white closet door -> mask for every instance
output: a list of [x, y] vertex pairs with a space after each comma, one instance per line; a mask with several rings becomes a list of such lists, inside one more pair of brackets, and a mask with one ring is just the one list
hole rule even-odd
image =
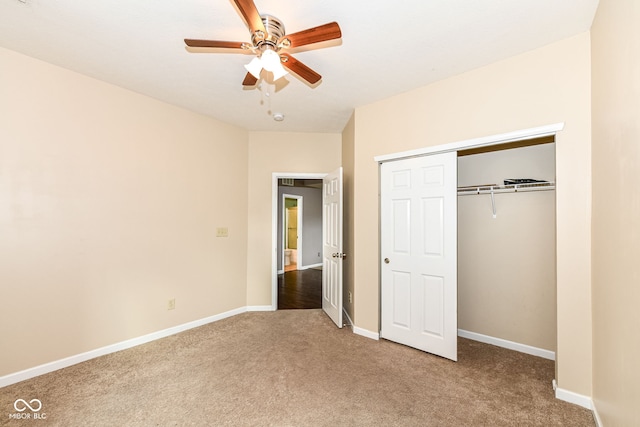
[[457, 359], [457, 152], [451, 152], [383, 163], [381, 167], [381, 267], [382, 272], [381, 306], [381, 337], [453, 360]]

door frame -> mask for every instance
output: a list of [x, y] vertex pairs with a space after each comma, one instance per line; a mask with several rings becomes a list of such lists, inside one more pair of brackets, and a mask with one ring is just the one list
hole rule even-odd
[[272, 299], [271, 310], [276, 311], [278, 306], [278, 282], [277, 284], [278, 268], [277, 262], [278, 254], [278, 206], [279, 202], [278, 193], [278, 180], [283, 178], [300, 179], [322, 179], [327, 176], [328, 173], [307, 173], [285, 172], [272, 172], [272, 223], [271, 227], [272, 231], [272, 249], [271, 253], [272, 257], [271, 279], [272, 283]]
[[[297, 255], [298, 259], [302, 260], [303, 224], [303, 196], [283, 193], [281, 201], [282, 205], [282, 224], [283, 224], [281, 240], [282, 250], [281, 254], [282, 268], [277, 271], [284, 271], [285, 266], [284, 259], [284, 254], [286, 247], [286, 233], [285, 224], [287, 221], [287, 213], [285, 207], [285, 199], [297, 199], [297, 238]], [[301, 265], [298, 261], [297, 265]]]

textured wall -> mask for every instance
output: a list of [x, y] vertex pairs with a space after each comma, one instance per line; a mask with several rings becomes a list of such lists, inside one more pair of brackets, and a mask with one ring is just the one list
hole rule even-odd
[[593, 397], [596, 409], [604, 426], [625, 426], [640, 425], [640, 337], [638, 330], [640, 319], [640, 208], [640, 69], [640, 6], [636, 0], [601, 0], [592, 30], [593, 94], [593, 319], [594, 330]]
[[[0, 297], [6, 303], [0, 311], [0, 337], [3, 342], [0, 358], [0, 376], [210, 316], [246, 305], [247, 185], [248, 132], [157, 101], [0, 48], [0, 237]], [[216, 227], [229, 227], [229, 238], [216, 238]], [[170, 298], [176, 299], [176, 310], [166, 310]]]

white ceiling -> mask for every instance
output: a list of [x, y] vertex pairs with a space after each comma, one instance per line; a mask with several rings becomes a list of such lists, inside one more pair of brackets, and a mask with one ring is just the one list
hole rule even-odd
[[341, 133], [354, 108], [554, 42], [589, 29], [599, 0], [254, 0], [259, 11], [280, 18], [289, 34], [333, 21], [340, 23], [343, 35], [341, 44], [293, 54], [296, 58], [323, 76], [321, 83], [313, 89], [292, 75], [286, 75], [287, 85], [271, 97], [271, 111], [285, 114], [284, 122], [276, 122], [267, 114], [268, 106], [261, 103], [261, 91], [243, 89], [241, 83], [246, 73], [243, 66], [251, 56], [229, 53], [190, 53], [185, 48], [183, 38], [250, 41], [249, 31], [230, 0], [0, 0], [0, 46], [58, 65], [63, 67], [250, 130]]

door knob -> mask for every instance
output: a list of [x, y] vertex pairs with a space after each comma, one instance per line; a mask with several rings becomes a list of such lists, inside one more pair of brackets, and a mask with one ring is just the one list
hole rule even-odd
[[385, 258], [384, 260], [385, 264], [389, 264], [390, 262], [389, 258]]

